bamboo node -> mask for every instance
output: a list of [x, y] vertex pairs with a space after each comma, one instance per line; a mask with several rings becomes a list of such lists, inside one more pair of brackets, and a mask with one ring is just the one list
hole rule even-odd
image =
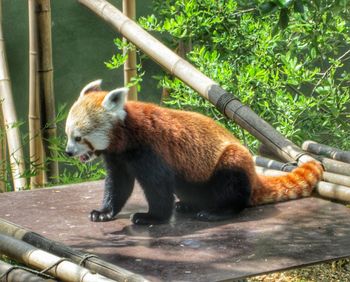
[[41, 273], [40, 271], [37, 271], [33, 269], [27, 267], [21, 266], [15, 265], [17, 266], [12, 266], [8, 269], [1, 275], [0, 276], [0, 281], [8, 281], [9, 275], [11, 272], [17, 269], [22, 270], [29, 272], [38, 276], [40, 276], [46, 279], [54, 279], [54, 277], [45, 273]]
[[53, 68], [48, 68], [46, 69], [38, 69], [38, 72], [41, 73], [49, 72], [53, 71]]
[[41, 271], [39, 272], [42, 274], [46, 274], [46, 272], [53, 268], [58, 266], [61, 263], [65, 261], [72, 262], [70, 259], [65, 258], [61, 258], [54, 263]]
[[98, 258], [98, 256], [93, 254], [85, 254], [87, 255], [83, 255], [85, 256], [80, 260], [78, 264], [79, 266], [83, 266], [84, 267], [87, 260], [91, 258]]

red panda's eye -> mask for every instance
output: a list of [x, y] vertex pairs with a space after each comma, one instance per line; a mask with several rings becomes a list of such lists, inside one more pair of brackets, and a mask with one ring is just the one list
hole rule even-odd
[[79, 136], [75, 137], [75, 141], [78, 142], [82, 141], [81, 140], [81, 138], [82, 137]]

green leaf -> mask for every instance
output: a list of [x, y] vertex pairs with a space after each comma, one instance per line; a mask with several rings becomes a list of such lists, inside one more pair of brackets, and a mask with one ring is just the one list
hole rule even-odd
[[262, 15], [265, 15], [273, 12], [277, 10], [278, 9], [278, 5], [272, 1], [268, 1], [270, 2], [266, 2], [260, 5], [259, 5], [258, 9]]
[[294, 10], [295, 12], [303, 14], [305, 12], [304, 10], [304, 6], [302, 0], [295, 0], [294, 5]]
[[282, 29], [286, 29], [288, 27], [289, 17], [288, 13], [288, 9], [284, 8], [285, 9], [281, 9], [280, 14], [279, 21], [279, 25]]

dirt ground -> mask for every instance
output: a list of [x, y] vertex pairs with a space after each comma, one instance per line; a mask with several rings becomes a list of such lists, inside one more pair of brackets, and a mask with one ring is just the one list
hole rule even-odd
[[275, 273], [254, 277], [247, 279], [247, 282], [312, 282], [350, 282], [350, 259], [344, 259], [336, 261], [333, 262], [320, 264], [308, 267], [282, 272]]

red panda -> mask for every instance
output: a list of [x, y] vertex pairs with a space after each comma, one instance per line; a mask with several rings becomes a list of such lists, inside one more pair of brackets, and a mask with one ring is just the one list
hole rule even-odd
[[286, 175], [278, 177], [268, 177], [256, 174], [252, 155], [231, 133], [211, 119], [198, 113], [169, 109], [142, 102], [125, 102], [128, 88], [120, 88], [107, 92], [100, 89], [101, 79], [90, 83], [83, 88], [78, 99], [69, 111], [66, 124], [66, 132], [68, 139], [66, 150], [68, 155], [78, 157], [83, 163], [100, 155], [104, 158], [107, 174], [102, 208], [91, 212], [90, 217], [92, 221], [106, 221], [114, 219], [126, 202], [132, 192], [135, 179], [139, 182], [145, 194], [149, 208], [148, 213], [135, 213], [131, 220], [136, 224], [154, 224], [167, 222], [171, 217], [174, 206], [174, 193], [179, 200], [175, 205], [175, 210], [179, 212], [194, 213], [199, 220], [213, 221], [227, 219], [249, 206], [269, 203], [309, 196], [323, 174], [322, 166], [317, 162], [307, 162]]

